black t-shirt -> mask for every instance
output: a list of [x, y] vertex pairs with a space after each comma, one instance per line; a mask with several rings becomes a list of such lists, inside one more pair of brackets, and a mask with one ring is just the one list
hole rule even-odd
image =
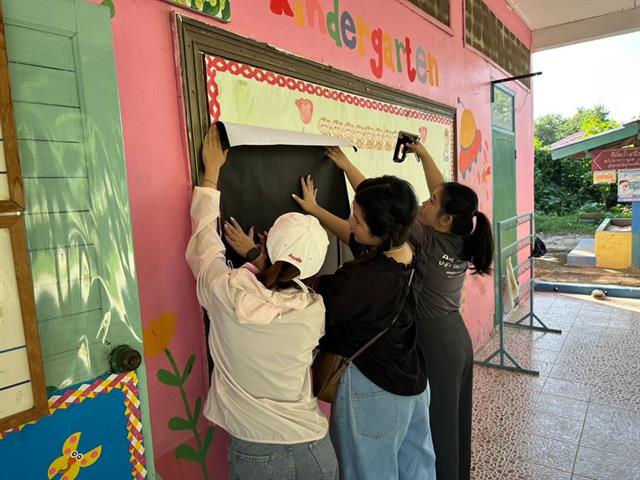
[[463, 286], [469, 262], [462, 259], [464, 242], [463, 237], [453, 234], [446, 234], [435, 231], [432, 227], [422, 226], [416, 223], [411, 229], [410, 241], [414, 247], [415, 255], [416, 270], [414, 282], [417, 286], [411, 291], [417, 294], [416, 302], [419, 321], [422, 322], [426, 319], [440, 317], [459, 311]]
[[[319, 343], [322, 350], [349, 357], [376, 335], [390, 325], [396, 315], [403, 309], [393, 326], [353, 362], [365, 376], [384, 390], [397, 395], [414, 395], [422, 393], [426, 387], [426, 368], [416, 340], [415, 308], [402, 308], [407, 292], [411, 269], [380, 253], [345, 265], [332, 275], [322, 276], [317, 279], [316, 291], [322, 295], [326, 308], [326, 333]], [[355, 258], [368, 254], [366, 248], [355, 241], [352, 236], [350, 246]], [[415, 296], [409, 294], [408, 301]]]

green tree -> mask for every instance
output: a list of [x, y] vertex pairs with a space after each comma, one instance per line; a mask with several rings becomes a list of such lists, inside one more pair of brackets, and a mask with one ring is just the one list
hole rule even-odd
[[581, 108], [571, 117], [565, 118], [558, 114], [550, 114], [539, 118], [535, 124], [535, 183], [536, 209], [548, 213], [566, 214], [574, 212], [582, 206], [593, 203], [601, 204], [606, 207], [615, 202], [616, 188], [608, 185], [593, 185], [590, 159], [572, 159], [552, 160], [549, 150], [551, 144], [570, 135], [582, 131], [585, 137], [596, 135], [619, 126], [618, 122], [610, 118], [610, 113], [602, 104], [589, 108]]
[[598, 104], [590, 108], [579, 108], [575, 114], [571, 117], [566, 118], [558, 114], [548, 114], [541, 117], [536, 120], [534, 130], [535, 135], [540, 141], [542, 146], [549, 146], [559, 140], [573, 134], [581, 131], [585, 132], [585, 138], [615, 128], [619, 126], [618, 122], [610, 118], [610, 113], [603, 104]]
[[585, 138], [615, 128], [619, 127], [619, 123], [609, 118], [610, 113], [601, 103], [591, 108], [579, 108], [576, 114], [560, 126], [560, 134], [564, 137], [580, 131], [585, 131]]
[[541, 146], [548, 146], [562, 138], [559, 129], [566, 120], [559, 114], [547, 114], [537, 119], [535, 123], [534, 130], [535, 137], [539, 142]]

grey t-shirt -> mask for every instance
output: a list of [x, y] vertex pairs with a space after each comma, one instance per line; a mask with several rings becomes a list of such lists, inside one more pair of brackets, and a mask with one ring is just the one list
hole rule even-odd
[[460, 235], [439, 233], [432, 228], [415, 223], [411, 229], [410, 240], [415, 249], [416, 259], [416, 277], [414, 281], [418, 314], [422, 318], [426, 319], [443, 316], [459, 310], [462, 290], [469, 263], [463, 259], [463, 239]]

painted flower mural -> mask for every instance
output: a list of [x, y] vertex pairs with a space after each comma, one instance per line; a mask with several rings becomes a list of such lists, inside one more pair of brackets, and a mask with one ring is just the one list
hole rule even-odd
[[192, 433], [195, 444], [195, 448], [188, 443], [182, 443], [175, 449], [175, 457], [199, 464], [204, 479], [208, 480], [209, 476], [206, 466], [207, 455], [214, 438], [214, 428], [208, 427], [204, 434], [199, 430], [198, 425], [201, 416], [203, 403], [202, 397], [198, 396], [192, 405], [187, 394], [186, 384], [193, 370], [196, 360], [196, 356], [191, 354], [183, 368], [179, 367], [169, 347], [174, 335], [177, 317], [175, 312], [165, 312], [150, 321], [144, 328], [144, 350], [146, 358], [164, 353], [172, 369], [159, 369], [156, 374], [158, 381], [164, 385], [177, 389], [184, 405], [184, 416], [173, 416], [169, 421], [168, 428], [173, 431], [188, 431]]
[[165, 312], [153, 319], [143, 328], [144, 342], [144, 353], [146, 357], [154, 356], [162, 353], [170, 344], [175, 332], [176, 316], [176, 312]]

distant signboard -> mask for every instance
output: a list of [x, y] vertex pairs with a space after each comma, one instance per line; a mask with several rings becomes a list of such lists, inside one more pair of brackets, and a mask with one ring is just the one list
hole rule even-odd
[[602, 171], [593, 171], [593, 184], [612, 184], [617, 182], [617, 170], [604, 170]]
[[631, 202], [640, 201], [640, 169], [634, 170], [621, 170], [618, 175], [618, 201], [625, 202]]
[[593, 150], [592, 153], [592, 171], [613, 170], [640, 169], [640, 147], [636, 148], [621, 148], [615, 149]]

